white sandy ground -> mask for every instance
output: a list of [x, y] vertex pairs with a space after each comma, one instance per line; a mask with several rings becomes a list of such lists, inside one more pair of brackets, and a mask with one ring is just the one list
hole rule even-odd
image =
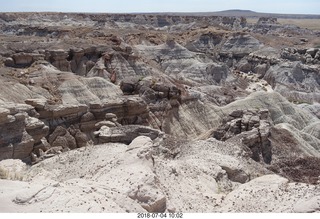
[[[183, 212], [320, 212], [320, 186], [300, 183], [291, 183], [286, 179], [276, 175], [271, 175], [260, 165], [252, 161], [244, 160], [241, 156], [241, 149], [235, 145], [210, 139], [206, 141], [195, 141], [183, 146], [182, 151], [177, 158], [169, 160], [151, 153], [155, 147], [153, 143], [148, 137], [140, 136], [133, 141], [129, 146], [122, 144], [107, 144], [88, 147], [70, 151], [51, 158], [28, 168], [19, 160], [5, 160], [0, 162], [1, 169], [9, 172], [12, 178], [23, 176], [23, 181], [7, 180], [0, 180], [0, 212], [141, 212], [150, 211]], [[225, 170], [236, 172], [248, 182], [242, 184], [229, 180]]]

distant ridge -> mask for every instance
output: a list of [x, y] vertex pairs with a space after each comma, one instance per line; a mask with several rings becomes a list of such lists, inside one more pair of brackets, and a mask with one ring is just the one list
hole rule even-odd
[[261, 13], [256, 12], [249, 10], [231, 9], [233, 10], [229, 10], [214, 12], [211, 13], [214, 14], [218, 16], [243, 16], [247, 17], [252, 16], [259, 16]]
[[229, 10], [214, 12], [212, 12], [212, 14], [220, 16], [235, 16], [254, 17], [268, 17], [287, 18], [308, 18], [312, 19], [312, 18], [316, 19], [320, 19], [320, 15], [316, 15], [300, 14], [287, 14], [269, 13], [265, 13], [257, 12], [249, 10], [245, 10], [233, 9], [234, 10]]
[[229, 10], [220, 11], [212, 12], [142, 12], [124, 13], [120, 13], [98, 12], [50, 12], [12, 12], [0, 12], [0, 14], [28, 14], [35, 13], [39, 14], [43, 13], [52, 14], [84, 14], [82, 15], [88, 14], [95, 15], [100, 14], [109, 15], [113, 14], [126, 15], [153, 15], [176, 16], [213, 16], [238, 17], [253, 18], [268, 17], [272, 17], [286, 19], [320, 19], [320, 14], [287, 14], [271, 13], [257, 12], [249, 10], [233, 9]]
[[[194, 12], [176, 13], [172, 12], [168, 13], [146, 13], [149, 14], [164, 14], [168, 15], [193, 16], [218, 16], [239, 17], [245, 17], [250, 18], [250, 17], [254, 18], [265, 17], [269, 17], [298, 19], [320, 19], [320, 15], [302, 14], [285, 14], [271, 13], [267, 13], [257, 12], [249, 10], [233, 9], [229, 10], [213, 12]], [[139, 14], [143, 14], [145, 13], [141, 13]]]

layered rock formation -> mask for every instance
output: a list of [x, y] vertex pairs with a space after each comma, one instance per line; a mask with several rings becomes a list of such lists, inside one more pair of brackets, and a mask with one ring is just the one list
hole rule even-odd
[[125, 14], [11, 13], [1, 13], [0, 18], [0, 171], [1, 212], [249, 212], [318, 212], [320, 192], [318, 188], [320, 172], [318, 165], [320, 156], [319, 57], [320, 51], [317, 47], [317, 33], [311, 30], [280, 24], [273, 18], [260, 18], [257, 24], [247, 24], [246, 19], [229, 17]]
[[237, 135], [240, 135], [242, 139], [242, 143], [249, 148], [252, 152], [251, 156], [253, 160], [258, 161], [262, 158], [264, 162], [270, 164], [272, 159], [271, 144], [270, 139], [269, 141], [271, 124], [268, 120], [268, 110], [261, 110], [258, 112], [237, 110], [230, 113], [226, 123], [221, 127], [220, 127], [213, 133], [213, 137], [219, 140], [223, 140], [224, 141], [233, 137]]
[[49, 133], [49, 128], [43, 122], [38, 119], [33, 117], [38, 115], [34, 109], [28, 105], [20, 104], [6, 103], [2, 103], [1, 111], [0, 116], [1, 114], [1, 147], [0, 145], [1, 151], [1, 160], [11, 158], [20, 159], [24, 159], [28, 157], [33, 150], [34, 146], [40, 143], [41, 138], [45, 137]]

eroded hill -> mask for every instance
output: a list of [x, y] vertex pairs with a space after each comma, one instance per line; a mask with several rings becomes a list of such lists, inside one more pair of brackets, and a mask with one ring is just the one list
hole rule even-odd
[[319, 182], [320, 170], [318, 166], [320, 154], [320, 49], [316, 47], [320, 36], [318, 32], [291, 25], [282, 25], [274, 18], [260, 18], [256, 24], [248, 24], [245, 18], [209, 16], [201, 16], [97, 14], [35, 13], [6, 13], [0, 15], [0, 84], [0, 162], [2, 199], [1, 212], [143, 212], [312, 212], [319, 211]]

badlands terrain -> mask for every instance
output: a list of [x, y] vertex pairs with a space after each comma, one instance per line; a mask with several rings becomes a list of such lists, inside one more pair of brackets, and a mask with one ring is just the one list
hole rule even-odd
[[290, 24], [280, 23], [277, 18], [261, 17], [252, 22], [243, 17], [147, 14], [13, 13], [0, 13], [0, 212], [259, 212], [320, 212], [320, 27], [308, 29]]

